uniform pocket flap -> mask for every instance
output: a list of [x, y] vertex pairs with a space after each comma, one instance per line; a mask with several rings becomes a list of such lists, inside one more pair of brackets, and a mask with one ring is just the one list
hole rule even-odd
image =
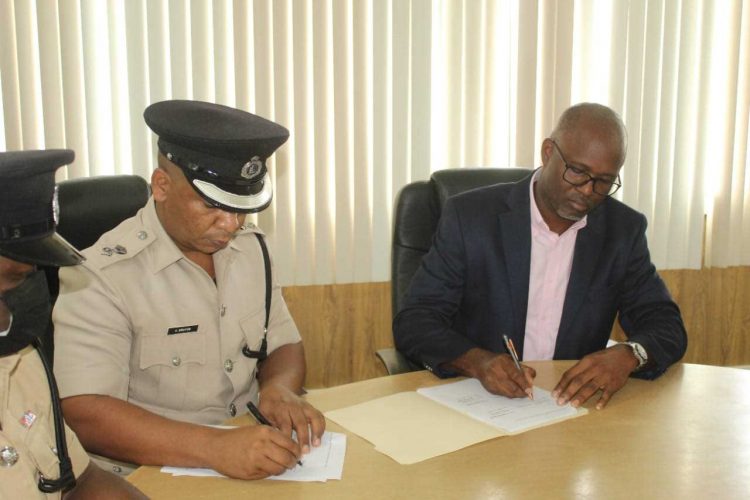
[[145, 369], [158, 365], [178, 367], [184, 363], [190, 363], [205, 364], [206, 352], [206, 339], [204, 334], [184, 333], [186, 334], [163, 336], [165, 335], [143, 336], [141, 342], [140, 368]]

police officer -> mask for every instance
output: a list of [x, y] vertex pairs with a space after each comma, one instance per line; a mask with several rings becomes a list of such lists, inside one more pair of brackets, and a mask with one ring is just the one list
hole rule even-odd
[[[270, 204], [273, 193], [266, 159], [289, 137], [286, 128], [247, 112], [211, 103], [172, 100], [153, 104], [144, 111], [145, 121], [158, 136], [158, 167], [151, 176], [152, 196], [147, 205], [84, 252], [87, 262], [60, 274], [61, 290], [53, 315], [56, 331], [56, 368], [66, 416], [88, 451], [127, 463], [208, 467], [235, 478], [258, 478], [281, 473], [319, 442], [326, 424], [322, 414], [300, 397], [305, 371], [303, 344], [274, 278], [263, 233], [245, 220], [246, 214], [262, 210]], [[260, 411], [275, 425], [223, 430], [196, 424], [218, 424], [245, 410], [247, 403], [259, 402]], [[295, 429], [299, 441], [290, 439]]]
[[56, 391], [56, 385], [47, 360], [42, 354], [42, 336], [46, 333], [49, 321], [50, 301], [45, 276], [35, 265], [66, 266], [80, 263], [83, 257], [55, 232], [57, 214], [54, 173], [57, 168], [72, 161], [75, 154], [69, 150], [0, 152], [0, 498], [73, 498], [77, 495], [106, 498], [144, 498], [135, 488], [113, 474], [105, 472], [91, 462], [74, 434], [64, 424]]

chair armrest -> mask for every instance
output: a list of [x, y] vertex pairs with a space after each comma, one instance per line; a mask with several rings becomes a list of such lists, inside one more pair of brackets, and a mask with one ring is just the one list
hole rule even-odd
[[388, 375], [393, 375], [421, 370], [421, 368], [410, 362], [407, 358], [394, 348], [384, 348], [376, 351], [376, 355], [383, 363], [387, 371]]

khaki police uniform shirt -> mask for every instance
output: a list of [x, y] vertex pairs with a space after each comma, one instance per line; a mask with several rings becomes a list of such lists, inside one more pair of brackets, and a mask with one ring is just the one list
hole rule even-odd
[[[245, 409], [246, 403], [257, 398], [256, 360], [245, 357], [240, 350], [247, 344], [251, 350], [260, 350], [265, 316], [265, 274], [262, 253], [255, 233], [260, 232], [252, 225], [238, 233], [228, 246], [213, 255], [217, 283], [200, 267], [185, 257], [160, 225], [152, 198], [137, 214], [101, 237], [95, 245], [83, 252], [88, 260], [81, 265], [60, 269], [60, 293], [53, 312], [55, 327], [55, 370], [61, 398], [85, 394], [101, 394], [119, 398], [167, 418], [201, 424], [217, 424]], [[302, 340], [282, 298], [280, 286], [274, 283], [268, 335], [268, 351]]]
[[[61, 498], [61, 493], [46, 494], [40, 491], [37, 485], [40, 473], [51, 480], [60, 477], [59, 461], [56, 454], [55, 427], [48, 381], [39, 355], [34, 348], [28, 347], [18, 353], [0, 357], [0, 499]], [[89, 459], [74, 433], [66, 427], [66, 440], [75, 476], [79, 477], [89, 464]]]

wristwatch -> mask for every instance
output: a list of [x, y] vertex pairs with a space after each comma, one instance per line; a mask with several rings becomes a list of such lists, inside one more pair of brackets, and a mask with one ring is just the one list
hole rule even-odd
[[627, 341], [622, 343], [627, 345], [631, 348], [634, 355], [638, 362], [638, 366], [636, 367], [635, 371], [640, 370], [648, 361], [648, 355], [646, 351], [642, 345], [636, 342], [631, 341]]

